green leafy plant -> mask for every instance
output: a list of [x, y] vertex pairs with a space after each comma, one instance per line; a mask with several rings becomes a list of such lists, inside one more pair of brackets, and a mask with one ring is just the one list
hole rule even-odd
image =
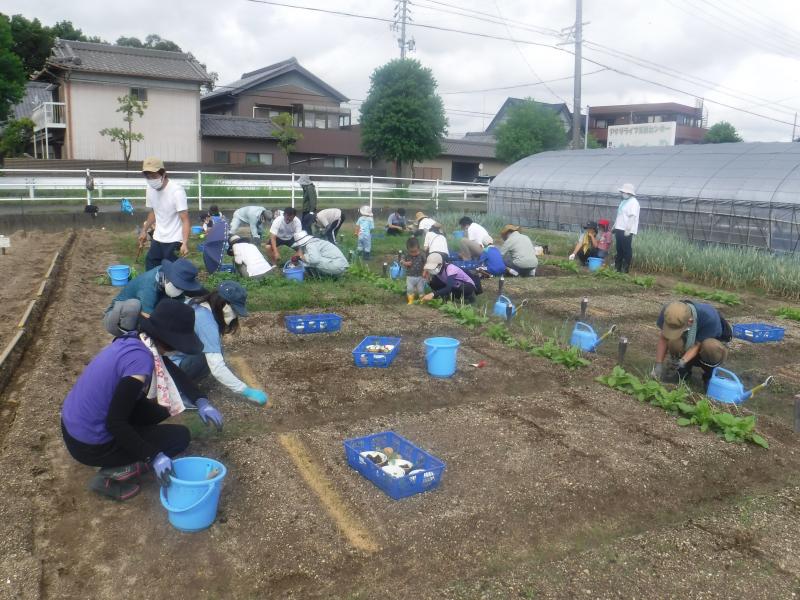
[[552, 338], [546, 341], [543, 345], [532, 348], [529, 352], [534, 355], [546, 358], [557, 364], [560, 364], [569, 369], [576, 369], [582, 367], [587, 366], [591, 363], [582, 356], [580, 350], [576, 347], [563, 348]]
[[737, 294], [720, 290], [708, 291], [684, 284], [677, 284], [674, 289], [675, 293], [683, 294], [717, 302], [731, 306], [737, 306], [742, 304], [740, 297]]
[[800, 321], [800, 310], [792, 307], [780, 307], [772, 312], [777, 316], [787, 319], [798, 321]]
[[454, 318], [456, 322], [471, 329], [488, 322], [488, 317], [480, 314], [470, 305], [458, 304], [451, 302], [445, 302], [437, 308], [441, 311]]
[[655, 278], [652, 276], [632, 276], [626, 273], [621, 273], [607, 267], [599, 270], [594, 273], [596, 277], [611, 279], [633, 284], [647, 289], [651, 288], [655, 282]]
[[647, 402], [679, 416], [677, 424], [681, 426], [697, 425], [703, 433], [711, 429], [729, 442], [741, 442], [748, 441], [764, 448], [770, 447], [767, 440], [755, 432], [755, 415], [739, 416], [721, 410], [707, 398], [702, 398], [696, 402], [691, 402], [691, 393], [687, 387], [683, 386], [670, 391], [653, 379], [642, 381], [634, 375], [625, 371], [622, 367], [616, 366], [609, 375], [595, 378], [598, 382], [633, 396], [641, 402]]
[[399, 281], [390, 279], [373, 272], [363, 263], [359, 261], [355, 261], [349, 267], [347, 272], [349, 276], [368, 281], [377, 287], [398, 294], [405, 294], [406, 289], [405, 284]]
[[510, 346], [518, 346], [517, 342], [504, 323], [495, 323], [488, 326], [485, 335], [494, 340]]
[[543, 262], [543, 264], [555, 266], [560, 268], [577, 274], [580, 270], [578, 265], [576, 262], [569, 260], [548, 260]]

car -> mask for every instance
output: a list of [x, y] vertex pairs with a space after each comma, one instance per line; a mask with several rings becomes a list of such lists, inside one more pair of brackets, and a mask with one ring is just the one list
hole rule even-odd
[[486, 175], [478, 175], [478, 176], [474, 178], [473, 182], [476, 183], [480, 183], [487, 184], [491, 182], [495, 177], [493, 174], [492, 176]]

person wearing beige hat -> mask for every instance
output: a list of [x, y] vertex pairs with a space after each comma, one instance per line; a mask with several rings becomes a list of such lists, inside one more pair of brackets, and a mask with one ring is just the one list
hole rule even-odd
[[632, 261], [632, 244], [633, 238], [638, 232], [640, 206], [635, 194], [635, 189], [632, 183], [625, 183], [618, 190], [622, 198], [619, 206], [613, 228], [616, 242], [616, 250], [615, 269], [619, 272], [628, 272]]
[[534, 245], [529, 237], [520, 233], [520, 227], [511, 224], [507, 224], [501, 229], [500, 234], [503, 241], [500, 251], [509, 274], [516, 276], [531, 276], [538, 265], [538, 259], [536, 255]]
[[188, 244], [190, 225], [186, 192], [182, 186], [168, 178], [163, 162], [160, 158], [148, 157], [143, 161], [142, 172], [147, 184], [146, 195], [146, 207], [150, 209], [138, 240], [140, 248], [146, 243], [148, 230], [155, 225], [151, 243], [146, 258], [146, 271], [161, 265], [162, 260], [176, 261], [178, 251], [182, 257], [188, 255]]
[[473, 304], [477, 294], [482, 292], [474, 279], [465, 271], [453, 264], [445, 263], [443, 258], [438, 252], [429, 255], [423, 268], [423, 277], [428, 283], [433, 291], [421, 297], [421, 301], [426, 302], [436, 298], [441, 298], [445, 300], [460, 300], [467, 304]]
[[431, 218], [426, 215], [421, 211], [418, 211], [415, 216], [415, 220], [417, 223], [417, 233], [426, 233], [435, 228], [441, 229], [441, 225]]
[[689, 378], [694, 367], [700, 367], [703, 372], [703, 382], [706, 387], [714, 368], [720, 365], [728, 355], [724, 343], [731, 340], [731, 328], [729, 324], [714, 307], [708, 304], [685, 300], [670, 303], [663, 307], [656, 323], [661, 331], [656, 352], [656, 361], [650, 376], [660, 380], [663, 376], [663, 363], [668, 353], [677, 359], [677, 371], [681, 379]]

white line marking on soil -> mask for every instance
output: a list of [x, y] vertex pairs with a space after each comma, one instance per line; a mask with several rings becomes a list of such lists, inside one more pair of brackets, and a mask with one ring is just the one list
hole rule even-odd
[[29, 317], [38, 300], [34, 299], [30, 301], [28, 306], [18, 324], [18, 328], [23, 329], [27, 323], [27, 320]]
[[371, 553], [376, 551], [380, 548], [371, 538], [367, 530], [361, 526], [346, 507], [343, 501], [320, 468], [312, 459], [308, 451], [300, 439], [295, 434], [280, 434], [278, 440], [287, 452], [307, 484], [317, 496], [339, 529], [351, 545], [356, 549]]

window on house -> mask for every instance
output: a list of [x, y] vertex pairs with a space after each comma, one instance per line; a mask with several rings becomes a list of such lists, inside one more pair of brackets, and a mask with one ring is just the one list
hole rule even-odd
[[303, 127], [310, 128], [314, 128], [315, 116], [315, 112], [304, 112], [304, 120]]
[[327, 157], [323, 162], [323, 167], [338, 168], [347, 168], [348, 157]]
[[147, 102], [147, 89], [139, 87], [134, 87], [129, 89], [129, 97], [140, 102]]
[[317, 113], [315, 121], [315, 128], [326, 129], [327, 127], [327, 115], [324, 113]]
[[647, 122], [650, 123], [659, 123], [663, 120], [662, 116], [658, 115], [654, 116], [648, 116], [647, 118]]
[[598, 119], [595, 124], [596, 128], [600, 128], [602, 129], [607, 128], [607, 121], [604, 119]]
[[421, 178], [429, 180], [442, 180], [442, 168], [425, 167], [421, 167]]
[[347, 114], [342, 114], [344, 115], [339, 115], [339, 127], [347, 127], [351, 125], [351, 115]]
[[272, 161], [273, 155], [269, 153], [252, 153], [248, 152], [245, 156], [245, 165], [273, 165]]
[[216, 164], [230, 164], [230, 151], [214, 151], [213, 158], [213, 162]]

